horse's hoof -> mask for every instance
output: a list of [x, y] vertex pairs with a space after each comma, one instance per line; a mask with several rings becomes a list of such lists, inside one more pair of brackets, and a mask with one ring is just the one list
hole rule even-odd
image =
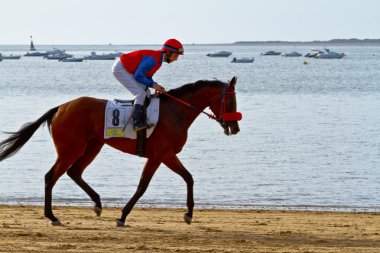
[[125, 223], [121, 221], [118, 219], [116, 221], [116, 226], [119, 227], [125, 227]]
[[98, 217], [99, 216], [100, 216], [102, 212], [102, 208], [100, 208], [96, 206], [94, 207], [94, 211]]
[[184, 221], [188, 224], [190, 225], [192, 221], [192, 217], [191, 217], [187, 214], [185, 212], [184, 217]]
[[56, 226], [60, 226], [63, 224], [58, 220], [54, 221], [53, 222], [52, 220], [51, 225]]

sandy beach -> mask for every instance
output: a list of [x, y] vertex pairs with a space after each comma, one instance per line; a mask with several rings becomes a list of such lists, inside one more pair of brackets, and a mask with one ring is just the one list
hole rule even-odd
[[56, 215], [62, 220], [62, 226], [52, 226], [48, 220], [43, 217], [43, 207], [37, 206], [10, 206], [2, 205], [0, 209], [0, 252], [181, 252], [346, 252], [379, 252], [380, 246], [380, 213], [372, 213], [312, 212], [302, 211], [248, 211], [226, 210], [195, 210], [193, 222], [190, 226], [183, 222], [182, 217], [185, 210], [179, 209], [169, 209], [137, 208], [132, 211], [127, 221], [127, 226], [123, 228], [115, 227], [115, 220], [120, 214], [120, 208], [104, 208], [101, 217], [96, 217], [90, 207], [58, 207], [54, 208]]

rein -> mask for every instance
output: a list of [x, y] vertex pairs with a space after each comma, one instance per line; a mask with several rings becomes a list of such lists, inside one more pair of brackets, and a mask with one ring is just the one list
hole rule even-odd
[[233, 91], [227, 91], [227, 85], [224, 85], [223, 88], [221, 95], [221, 102], [219, 118], [214, 115], [206, 112], [183, 100], [170, 94], [166, 92], [157, 92], [156, 90], [156, 93], [162, 93], [167, 96], [176, 101], [185, 105], [194, 110], [204, 114], [208, 116], [209, 118], [214, 120], [221, 124], [224, 128], [226, 126], [225, 123], [227, 121], [240, 121], [242, 118], [242, 114], [239, 112], [230, 113], [225, 111], [226, 101], [225, 99], [226, 95], [232, 95], [236, 93]]
[[164, 92], [158, 92], [164, 94], [169, 97], [176, 101], [185, 105], [194, 110], [204, 114], [208, 116], [209, 118], [217, 121], [217, 120], [216, 116], [206, 112], [183, 100], [179, 98], [169, 94], [170, 93]]

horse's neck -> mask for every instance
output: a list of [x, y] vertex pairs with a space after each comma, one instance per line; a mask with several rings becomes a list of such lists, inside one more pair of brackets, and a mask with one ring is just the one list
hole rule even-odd
[[210, 104], [211, 100], [217, 96], [221, 93], [221, 89], [217, 87], [204, 87], [192, 92], [190, 92], [183, 95], [180, 98], [195, 107], [197, 110], [193, 109], [189, 107], [184, 113], [186, 116], [187, 129], [191, 125], [196, 118], [200, 115], [201, 111], [205, 110]]
[[210, 101], [217, 95], [221, 92], [215, 88], [207, 87], [198, 90], [194, 92], [190, 92], [183, 97], [184, 100], [195, 106], [199, 109], [203, 110], [210, 105]]

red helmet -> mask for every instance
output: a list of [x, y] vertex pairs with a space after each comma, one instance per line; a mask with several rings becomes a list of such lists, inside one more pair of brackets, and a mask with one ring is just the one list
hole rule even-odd
[[170, 39], [166, 41], [163, 46], [162, 49], [163, 50], [166, 52], [174, 52], [178, 54], [184, 54], [184, 49], [182, 45], [178, 40], [174, 39]]

